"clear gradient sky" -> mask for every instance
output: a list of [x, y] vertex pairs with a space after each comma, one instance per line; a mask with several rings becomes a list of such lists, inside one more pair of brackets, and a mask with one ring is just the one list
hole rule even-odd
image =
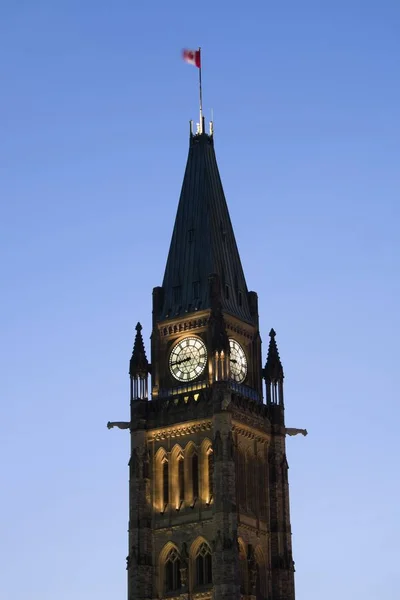
[[0, 600], [104, 600], [125, 598], [128, 507], [128, 432], [106, 429], [106, 421], [129, 418], [128, 367], [136, 321], [141, 320], [149, 350], [152, 287], [161, 284], [188, 150], [188, 120], [197, 117], [197, 70], [181, 61], [181, 48], [202, 46], [205, 115], [214, 110], [216, 153], [249, 288], [258, 291], [265, 353], [269, 329], [274, 326], [285, 371], [287, 426], [307, 428], [310, 436], [287, 439], [297, 600], [398, 600], [400, 592], [399, 344], [400, 264], [399, 210], [400, 192], [400, 3], [396, 0], [179, 1], [91, 0], [3, 0], [0, 5], [0, 246], [1, 259]]

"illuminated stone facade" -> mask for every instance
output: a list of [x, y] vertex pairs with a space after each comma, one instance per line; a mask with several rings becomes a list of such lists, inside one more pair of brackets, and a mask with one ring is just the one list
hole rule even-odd
[[[247, 288], [218, 172], [212, 136], [201, 133], [190, 137], [189, 156], [163, 285], [153, 290], [153, 327], [151, 341], [151, 365], [147, 361], [139, 325], [130, 366], [131, 386], [131, 417], [129, 427], [131, 434], [128, 581], [128, 600], [175, 599], [256, 600], [294, 600], [294, 566], [292, 555], [283, 395], [283, 372], [272, 329], [266, 365], [262, 368], [257, 296]], [[151, 377], [151, 393], [146, 392], [149, 373]]]

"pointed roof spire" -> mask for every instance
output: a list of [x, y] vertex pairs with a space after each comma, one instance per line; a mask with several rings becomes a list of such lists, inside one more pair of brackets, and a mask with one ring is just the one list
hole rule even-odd
[[145, 349], [141, 332], [142, 328], [141, 324], [138, 322], [136, 326], [136, 333], [132, 355], [130, 362], [129, 374], [132, 376], [139, 375], [147, 375], [149, 371], [149, 364], [147, 360]]
[[282, 383], [284, 376], [283, 369], [278, 350], [275, 338], [276, 334], [275, 330], [271, 329], [269, 334], [270, 340], [267, 359], [264, 371], [264, 376], [267, 381], [276, 382], [281, 381]]
[[213, 134], [209, 135], [200, 130], [197, 134], [190, 133], [190, 146], [182, 188], [172, 237], [162, 286], [163, 290], [163, 300], [157, 320], [161, 320], [212, 307], [209, 280], [210, 274], [217, 274], [220, 280], [222, 310], [252, 324], [254, 319], [249, 306], [247, 286], [226, 201], [215, 155]]

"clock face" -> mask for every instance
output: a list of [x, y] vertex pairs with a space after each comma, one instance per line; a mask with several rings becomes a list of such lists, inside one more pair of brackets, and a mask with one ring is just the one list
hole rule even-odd
[[245, 353], [241, 345], [234, 339], [230, 338], [229, 340], [230, 348], [230, 364], [231, 378], [240, 383], [244, 381], [247, 375], [247, 361]]
[[194, 380], [203, 372], [207, 363], [207, 352], [205, 344], [200, 338], [194, 337], [186, 337], [175, 345], [172, 350], [169, 359], [169, 368], [174, 378], [182, 382]]

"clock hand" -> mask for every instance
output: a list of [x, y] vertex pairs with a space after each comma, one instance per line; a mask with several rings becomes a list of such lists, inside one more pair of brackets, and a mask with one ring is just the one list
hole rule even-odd
[[174, 365], [178, 365], [180, 364], [191, 360], [191, 357], [187, 357], [187, 358], [182, 359], [178, 361], [176, 361], [170, 364]]

